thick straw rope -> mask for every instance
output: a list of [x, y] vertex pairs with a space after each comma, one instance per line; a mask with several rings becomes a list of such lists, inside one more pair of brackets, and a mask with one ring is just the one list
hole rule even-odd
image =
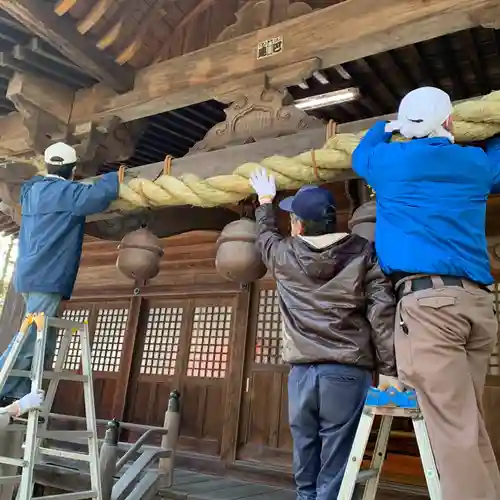
[[[155, 181], [139, 178], [132, 179], [121, 184], [119, 198], [110, 208], [128, 211], [144, 207], [157, 207], [187, 205], [209, 207], [235, 203], [245, 198], [253, 192], [249, 184], [249, 176], [261, 165], [276, 177], [277, 186], [280, 190], [297, 188], [309, 183], [334, 181], [342, 171], [350, 169], [352, 154], [365, 132], [354, 134], [334, 134], [330, 131], [326, 133], [330, 136], [323, 148], [312, 151], [308, 151], [294, 157], [272, 156], [264, 159], [259, 163], [245, 163], [234, 170], [232, 174], [215, 176], [207, 179], [203, 179], [193, 174], [187, 174], [177, 177], [170, 175], [171, 161], [167, 160], [162, 174]], [[500, 91], [496, 91], [480, 99], [462, 102], [454, 107], [454, 134], [457, 142], [464, 143], [486, 139], [500, 133]]]
[[[351, 168], [351, 155], [365, 132], [357, 134], [337, 134], [327, 140], [324, 148], [313, 151], [308, 151], [294, 157], [273, 156], [263, 159], [260, 164], [246, 163], [238, 167], [232, 174], [215, 176], [204, 180], [193, 174], [187, 174], [177, 177], [169, 175], [169, 168], [164, 169], [164, 174], [154, 181], [138, 178], [131, 180], [120, 187], [120, 200], [115, 203], [113, 208], [128, 210], [140, 207], [156, 207], [182, 205], [191, 205], [205, 207], [216, 206], [238, 202], [253, 193], [248, 181], [251, 174], [261, 165], [276, 177], [278, 190], [297, 188], [309, 183], [334, 181], [339, 173]], [[454, 109], [454, 132], [457, 142], [464, 143], [486, 139], [500, 132], [500, 91], [496, 91], [478, 100], [465, 101], [456, 105]]]

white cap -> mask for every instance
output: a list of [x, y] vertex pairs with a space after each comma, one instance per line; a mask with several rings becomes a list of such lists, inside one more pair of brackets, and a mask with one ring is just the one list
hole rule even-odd
[[45, 151], [44, 156], [44, 160], [46, 164], [53, 165], [63, 165], [75, 163], [77, 162], [76, 150], [72, 147], [62, 142], [58, 142], [48, 147]]
[[453, 136], [441, 126], [450, 117], [453, 111], [453, 107], [449, 95], [440, 89], [432, 87], [422, 87], [408, 93], [401, 101], [398, 112], [398, 119], [389, 123], [386, 127], [387, 132], [399, 131], [405, 137], [409, 139], [415, 138], [432, 137], [447, 137], [453, 141]]

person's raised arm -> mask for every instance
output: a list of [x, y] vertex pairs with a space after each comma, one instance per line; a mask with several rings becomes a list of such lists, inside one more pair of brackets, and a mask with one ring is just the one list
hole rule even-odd
[[387, 143], [392, 138], [392, 133], [385, 131], [386, 122], [376, 122], [368, 131], [361, 140], [352, 155], [352, 168], [355, 173], [366, 180], [368, 184], [373, 185], [373, 176], [371, 160], [374, 152], [379, 145]]
[[258, 227], [258, 232], [256, 241], [256, 245], [260, 252], [265, 265], [270, 272], [274, 274], [274, 262], [277, 248], [283, 239], [277, 228], [273, 205], [273, 201], [276, 194], [276, 187], [274, 178], [267, 175], [265, 169], [258, 170], [251, 176], [250, 183], [258, 197], [260, 205], [256, 210], [255, 214]]
[[365, 293], [367, 301], [366, 315], [372, 329], [372, 339], [375, 351], [378, 372], [382, 375], [394, 377], [397, 376], [394, 342], [394, 329], [396, 309], [396, 301], [391, 281], [385, 276], [381, 269], [375, 254], [373, 252], [367, 271], [365, 278]]
[[119, 190], [119, 178], [118, 174], [113, 172], [100, 177], [92, 184], [85, 184], [77, 182], [73, 182], [57, 183], [54, 188], [48, 190], [47, 195], [50, 195], [52, 205], [55, 210], [61, 210], [70, 212], [77, 216], [86, 216], [104, 211], [109, 207], [110, 203], [118, 198]]

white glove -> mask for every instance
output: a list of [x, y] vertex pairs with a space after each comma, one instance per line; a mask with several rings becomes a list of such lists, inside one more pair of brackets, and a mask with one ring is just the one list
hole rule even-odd
[[40, 409], [44, 402], [44, 390], [39, 390], [37, 391], [33, 391], [26, 395], [17, 402], [19, 409], [19, 416], [31, 410], [36, 409]]
[[399, 391], [401, 392], [405, 390], [405, 386], [402, 382], [401, 383], [397, 377], [389, 376], [380, 374], [379, 377], [378, 389], [383, 390], [385, 390], [391, 387], [393, 387]]
[[260, 199], [261, 198], [269, 198], [273, 199], [276, 195], [276, 186], [275, 179], [273, 175], [268, 176], [267, 171], [263, 168], [259, 169], [261, 170], [257, 170], [250, 176], [250, 184]]
[[393, 120], [386, 123], [385, 128], [385, 132], [391, 133], [398, 132], [402, 126], [402, 124], [401, 122], [397, 120]]

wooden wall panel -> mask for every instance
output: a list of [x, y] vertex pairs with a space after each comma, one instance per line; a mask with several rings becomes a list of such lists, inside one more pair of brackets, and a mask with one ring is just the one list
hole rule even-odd
[[[210, 286], [228, 284], [215, 273], [215, 243], [219, 234], [215, 232], [194, 232], [162, 240], [162, 244], [165, 252], [161, 262], [159, 275], [150, 281], [147, 286], [142, 289], [143, 295], [148, 295], [167, 286], [175, 286], [202, 285], [205, 289]], [[132, 297], [134, 289], [134, 283], [129, 279], [124, 277], [116, 268], [116, 261], [118, 254], [116, 242], [98, 241], [85, 243], [80, 269], [77, 278], [73, 297], [77, 299], [116, 295]], [[237, 289], [234, 285], [229, 284], [230, 288]]]

